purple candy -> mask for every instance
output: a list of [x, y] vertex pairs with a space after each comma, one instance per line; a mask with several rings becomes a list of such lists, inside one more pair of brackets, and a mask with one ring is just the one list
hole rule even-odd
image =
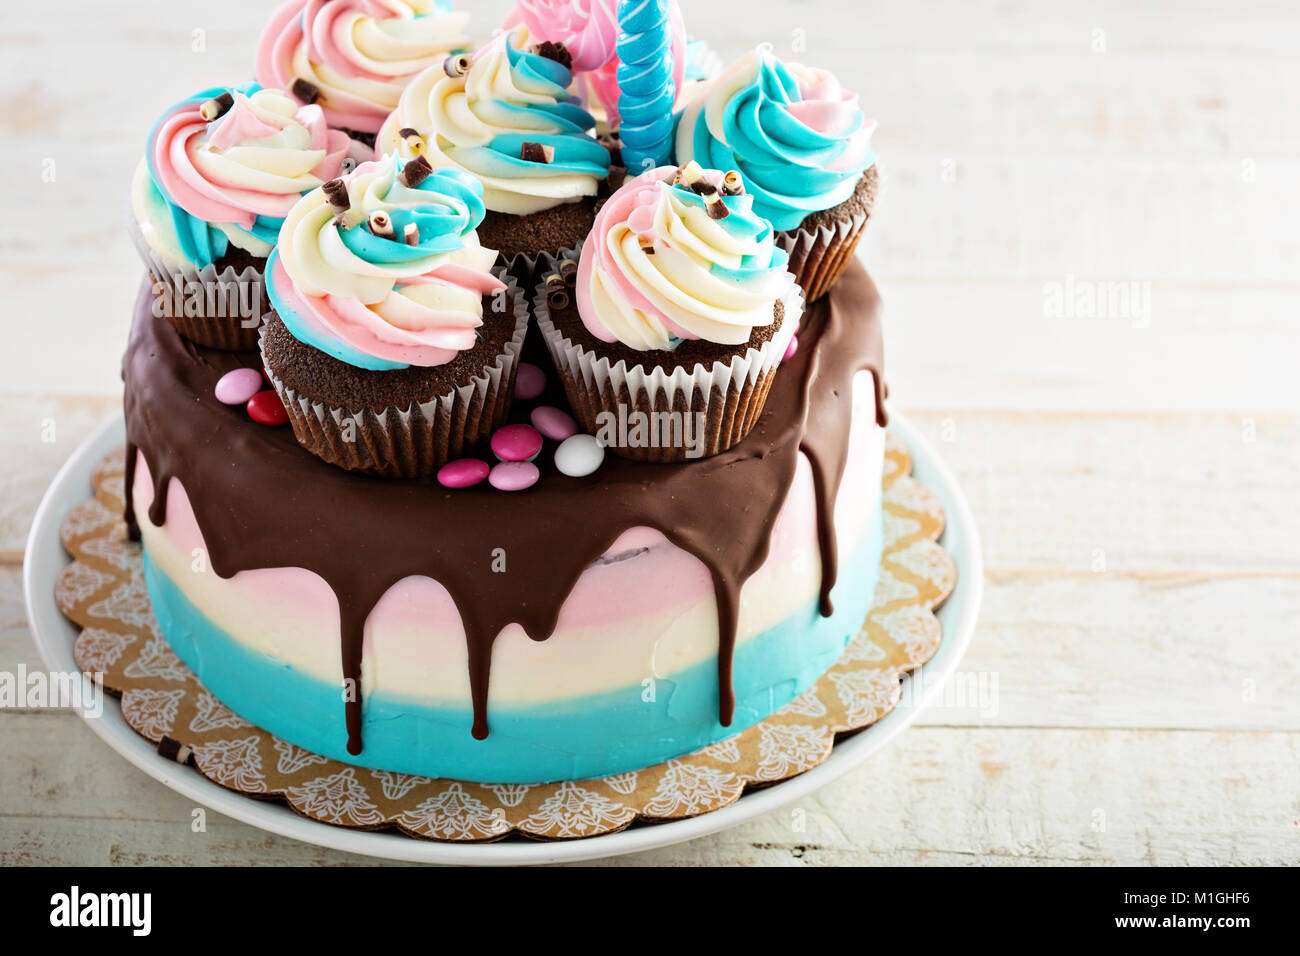
[[214, 395], [219, 402], [229, 405], [237, 405], [246, 403], [263, 388], [262, 370], [250, 368], [239, 368], [226, 373], [219, 379], [214, 388]]
[[518, 367], [514, 393], [517, 398], [524, 400], [531, 400], [541, 395], [546, 386], [546, 376], [542, 369], [530, 363], [522, 362]]
[[456, 489], [469, 487], [477, 484], [489, 475], [490, 467], [486, 462], [471, 458], [463, 458], [448, 463], [438, 470], [436, 477], [437, 481], [445, 487]]
[[535, 464], [525, 461], [504, 461], [492, 467], [488, 480], [493, 487], [501, 491], [517, 491], [529, 488], [538, 481], [540, 474], [539, 470]]
[[578, 429], [575, 420], [565, 412], [552, 406], [538, 406], [531, 411], [530, 418], [532, 424], [544, 437], [557, 441], [562, 441], [577, 433]]
[[505, 426], [497, 430], [491, 437], [490, 445], [493, 452], [501, 461], [516, 462], [529, 461], [537, 455], [542, 446], [542, 437], [538, 430], [528, 425], [517, 424]]
[[783, 356], [782, 361], [787, 361], [795, 355], [798, 349], [798, 337], [793, 335]]

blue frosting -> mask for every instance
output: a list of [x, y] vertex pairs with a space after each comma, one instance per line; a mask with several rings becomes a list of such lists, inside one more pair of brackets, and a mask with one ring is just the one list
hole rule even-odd
[[765, 718], [806, 690], [835, 660], [859, 629], [872, 603], [882, 546], [881, 516], [842, 570], [833, 594], [835, 613], [821, 618], [816, 601], [737, 648], [734, 670], [737, 709], [731, 727], [718, 724], [717, 661], [710, 659], [657, 681], [654, 702], [646, 702], [641, 684], [606, 693], [535, 706], [489, 707], [490, 736], [480, 742], [471, 736], [472, 717], [468, 706], [440, 707], [389, 697], [370, 695], [363, 703], [363, 751], [358, 757], [347, 754], [344, 712], [337, 685], [315, 679], [245, 647], [210, 621], [145, 554], [145, 580], [159, 628], [173, 650], [209, 690], [241, 717], [296, 745], [343, 762], [420, 775], [486, 782], [534, 783], [610, 775], [647, 767], [715, 743]]
[[874, 154], [869, 152], [862, 164], [835, 171], [827, 170], [849, 147], [849, 135], [862, 127], [865, 119], [859, 110], [853, 129], [839, 136], [826, 135], [810, 128], [790, 113], [788, 105], [802, 101], [797, 81], [786, 66], [768, 52], [759, 57], [759, 68], [753, 82], [736, 93], [724, 110], [722, 140], [715, 139], [708, 126], [704, 108], [697, 113], [690, 138], [690, 156], [678, 155], [679, 163], [692, 158], [708, 169], [738, 169], [755, 198], [755, 210], [780, 230], [796, 229], [810, 213], [830, 208], [850, 198], [863, 171], [874, 163]]
[[709, 79], [709, 74], [702, 61], [710, 51], [707, 45], [703, 40], [688, 38], [686, 45], [686, 62], [684, 72], [684, 82], [696, 82]]
[[[571, 71], [561, 63], [526, 50], [520, 50], [507, 41], [505, 45], [512, 74], [516, 81], [534, 88], [541, 83], [544, 95], [550, 95], [557, 102], [520, 104], [498, 101], [496, 107], [526, 116], [518, 125], [528, 133], [498, 134], [488, 145], [471, 147], [448, 145], [443, 148], [444, 153], [459, 165], [482, 176], [505, 178], [533, 178], [539, 175], [539, 164], [522, 159], [521, 150], [525, 142], [541, 143], [554, 149], [553, 161], [544, 167], [547, 175], [576, 174], [603, 179], [608, 175], [609, 152], [588, 133], [595, 127], [595, 120], [567, 90], [573, 80]], [[539, 119], [553, 127], [553, 132], [536, 131]]]
[[[471, 175], [455, 168], [439, 168], [432, 171], [415, 189], [427, 196], [427, 202], [414, 206], [388, 209], [394, 228], [395, 239], [377, 237], [362, 225], [347, 229], [334, 225], [347, 249], [360, 258], [377, 265], [400, 265], [433, 255], [450, 253], [464, 247], [463, 237], [477, 229], [485, 214], [482, 184]], [[279, 286], [275, 266], [279, 252], [276, 248], [269, 257], [266, 271], [266, 288], [268, 299], [288, 331], [300, 341], [355, 367], [373, 371], [394, 370], [409, 367], [404, 363], [396, 363], [361, 352], [319, 329], [318, 325], [305, 319], [293, 305]], [[413, 246], [406, 243], [403, 237], [405, 228], [410, 222], [418, 225], [419, 243]]]
[[[773, 242], [774, 230], [772, 224], [755, 212], [756, 203], [753, 196], [747, 193], [721, 197], [730, 214], [715, 223], [730, 234], [744, 240], [751, 240], [765, 248], [762, 252], [742, 257], [740, 267], [728, 268], [716, 263], [710, 264], [710, 272], [743, 284], [752, 280], [754, 273], [775, 269], [784, 270], [788, 263], [788, 253]], [[677, 199], [687, 203], [705, 207], [704, 198], [685, 185], [673, 184]]]
[[633, 176], [668, 163], [672, 154], [673, 119], [672, 110], [676, 94], [673, 78], [672, 46], [672, 29], [669, 0], [620, 0], [617, 11], [620, 32], [615, 47], [619, 58], [616, 76], [620, 92], [618, 104], [623, 164]]
[[[184, 255], [199, 268], [209, 265], [227, 253], [230, 237], [223, 229], [191, 215], [178, 205], [162, 186], [153, 155], [153, 147], [162, 123], [181, 109], [197, 106], [226, 92], [238, 92], [248, 96], [262, 88], [254, 81], [242, 85], [226, 87], [220, 86], [206, 89], [173, 105], [154, 124], [147, 139], [146, 160], [153, 188], [168, 210]], [[257, 216], [250, 231], [233, 224], [226, 224], [227, 228], [238, 231], [269, 244], [275, 243], [282, 220], [274, 217]]]

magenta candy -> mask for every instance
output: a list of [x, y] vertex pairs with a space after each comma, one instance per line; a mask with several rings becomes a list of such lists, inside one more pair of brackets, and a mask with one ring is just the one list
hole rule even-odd
[[783, 356], [782, 361], [787, 361], [795, 355], [798, 349], [798, 337], [793, 335]]
[[535, 457], [542, 447], [542, 437], [538, 430], [528, 425], [507, 425], [497, 430], [491, 437], [490, 445], [493, 452], [501, 461], [516, 462], [527, 461]]
[[539, 470], [535, 464], [525, 461], [504, 461], [492, 467], [488, 480], [492, 487], [502, 491], [519, 491], [530, 487], [538, 481], [540, 474]]
[[577, 433], [577, 424], [572, 417], [560, 409], [550, 406], [538, 406], [531, 411], [530, 418], [532, 424], [544, 437], [557, 441], [562, 441]]
[[490, 467], [486, 462], [471, 458], [463, 458], [448, 463], [438, 470], [436, 477], [437, 482], [447, 488], [457, 489], [470, 487], [479, 483], [489, 476]]
[[214, 388], [215, 399], [224, 404], [231, 405], [244, 404], [262, 389], [262, 375], [259, 370], [250, 368], [239, 368], [226, 373], [217, 382]]
[[515, 388], [515, 397], [524, 400], [530, 400], [539, 397], [545, 389], [546, 383], [546, 376], [542, 369], [530, 363], [523, 362], [518, 366]]
[[277, 393], [271, 389], [258, 392], [249, 399], [246, 406], [247, 414], [257, 423], [269, 426], [281, 426], [288, 423], [288, 415]]

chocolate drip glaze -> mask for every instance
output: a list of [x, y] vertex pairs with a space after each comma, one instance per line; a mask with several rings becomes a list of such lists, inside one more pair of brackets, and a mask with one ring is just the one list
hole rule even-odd
[[[513, 622], [537, 641], [552, 635], [562, 605], [582, 572], [630, 528], [649, 525], [708, 567], [718, 602], [719, 721], [729, 726], [735, 706], [731, 672], [741, 586], [766, 560], [773, 522], [782, 507], [802, 449], [812, 463], [823, 569], [821, 611], [828, 615], [838, 559], [832, 514], [847, 454], [853, 376], [865, 368], [875, 378], [878, 422], [884, 424], [880, 302], [874, 285], [861, 265], [853, 263], [826, 297], [811, 306], [801, 325], [798, 350], [777, 375], [760, 422], [741, 444], [713, 458], [673, 465], [637, 462], [610, 455], [596, 475], [574, 479], [546, 469], [537, 488], [513, 495], [484, 486], [452, 492], [430, 482], [371, 478], [328, 466], [298, 446], [290, 429], [256, 426], [239, 406], [223, 406], [212, 397], [215, 383], [227, 370], [261, 365], [259, 355], [196, 347], [151, 313], [148, 286], [143, 287], [124, 364], [129, 522], [136, 448], [148, 463], [155, 495], [148, 514], [155, 525], [163, 522], [170, 478], [182, 481], [209, 551], [209, 566], [222, 578], [255, 567], [303, 567], [323, 577], [338, 598], [342, 670], [354, 691], [346, 705], [349, 753], [361, 752], [361, 662], [365, 619], [390, 586], [410, 575], [425, 575], [444, 584], [461, 613], [469, 651], [474, 738], [486, 738], [490, 659], [495, 636]], [[506, 571], [498, 574], [491, 567], [495, 548], [505, 549]]]

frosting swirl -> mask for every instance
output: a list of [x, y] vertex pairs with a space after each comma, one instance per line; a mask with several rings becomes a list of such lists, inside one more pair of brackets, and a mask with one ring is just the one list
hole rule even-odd
[[[476, 344], [476, 330], [482, 323], [482, 297], [506, 288], [490, 271], [498, 253], [480, 246], [475, 230], [484, 215], [481, 185], [458, 170], [435, 170], [413, 188], [398, 177], [403, 165], [392, 155], [362, 165], [344, 179], [350, 208], [340, 215], [321, 188], [309, 193], [288, 213], [268, 268], [268, 296], [287, 329], [301, 341], [354, 366], [374, 370], [445, 364]], [[365, 224], [375, 212], [387, 215], [394, 233], [390, 239], [376, 234]], [[408, 239], [406, 233], [413, 224], [417, 232]]]
[[276, 10], [258, 43], [255, 74], [261, 83], [290, 89], [296, 79], [307, 81], [320, 90], [320, 102], [331, 125], [363, 133], [376, 133], [386, 116], [394, 109], [407, 82], [426, 67], [469, 44], [463, 31], [469, 14], [452, 11], [448, 0], [288, 0]]
[[[283, 91], [246, 86], [208, 89], [175, 105], [162, 116], [150, 133], [145, 158], [147, 176], [136, 175], [137, 215], [150, 222], [147, 237], [167, 236], [165, 253], [178, 253], [200, 268], [223, 256], [231, 243], [261, 258], [270, 254], [282, 221], [302, 193], [337, 175], [346, 158], [367, 158], [368, 150], [352, 143], [344, 133], [328, 129], [319, 106], [301, 106]], [[230, 96], [230, 106], [211, 123], [200, 112], [205, 103], [219, 96]], [[161, 206], [165, 215], [150, 215]]]
[[870, 143], [876, 122], [864, 118], [856, 95], [844, 91], [832, 75], [824, 70], [783, 63], [762, 47], [729, 67], [682, 111], [676, 134], [676, 158], [681, 164], [693, 159], [706, 167], [737, 168], [743, 175], [747, 188], [754, 193], [754, 209], [780, 230], [796, 229], [808, 214], [830, 208], [850, 198], [863, 171], [876, 161]]
[[[404, 159], [422, 151], [433, 165], [454, 168], [470, 173], [483, 184], [485, 205], [492, 211], [525, 215], [597, 194], [598, 183], [608, 177], [609, 152], [589, 134], [596, 121], [566, 92], [573, 75], [565, 65], [521, 48], [529, 34], [522, 28], [511, 34], [501, 33], [475, 55], [466, 74], [450, 77], [440, 64], [430, 68], [413, 80], [379, 134], [378, 147], [383, 152], [397, 151]], [[524, 143], [537, 143], [554, 151], [550, 163], [522, 159]], [[400, 136], [401, 129], [416, 129], [424, 143], [414, 148]]]
[[[669, 349], [682, 339], [701, 339], [732, 346], [748, 341], [754, 329], [774, 322], [774, 303], [789, 290], [794, 278], [786, 271], [787, 255], [775, 245], [772, 226], [753, 212], [754, 196], [743, 194], [720, 198], [729, 213], [723, 219], [710, 218], [702, 195], [674, 182], [678, 169], [664, 166], [627, 181], [602, 207], [580, 256], [576, 293], [580, 317], [592, 335], [605, 342], [617, 341], [636, 350]], [[702, 175], [716, 189], [721, 186], [723, 173], [705, 170]]]

